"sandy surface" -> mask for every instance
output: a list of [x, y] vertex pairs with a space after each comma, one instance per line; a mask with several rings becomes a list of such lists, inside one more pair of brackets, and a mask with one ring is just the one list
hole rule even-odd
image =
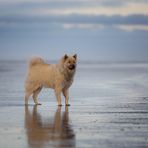
[[23, 106], [23, 99], [24, 95], [23, 84], [25, 72], [25, 67], [24, 63], [16, 63], [5, 62], [0, 64], [0, 80], [1, 84], [0, 89], [0, 148], [11, 148], [9, 147], [19, 148], [71, 148], [99, 148], [148, 148], [148, 91], [148, 64], [116, 65], [117, 64], [111, 65], [93, 65], [79, 65], [74, 85], [71, 89], [70, 98], [71, 106], [66, 108], [63, 105], [61, 108], [57, 106], [53, 92], [48, 90], [42, 92], [39, 99], [42, 104], [41, 106], [34, 106], [30, 98], [30, 106]]
[[18, 103], [11, 105], [4, 106], [0, 108], [0, 146], [4, 148], [13, 146], [14, 147], [34, 147], [38, 148], [55, 147], [83, 147], [98, 147], [105, 148], [112, 147], [110, 148], [118, 147], [137, 148], [135, 147], [143, 148], [148, 146], [148, 101], [147, 99], [135, 99], [128, 101], [123, 99], [118, 102], [114, 100], [98, 101], [92, 101], [89, 105], [89, 100], [86, 99], [87, 103], [79, 102], [81, 103], [73, 103], [71, 107], [56, 107], [56, 104], [51, 102], [45, 102], [40, 106], [35, 106], [31, 105], [26, 107]]

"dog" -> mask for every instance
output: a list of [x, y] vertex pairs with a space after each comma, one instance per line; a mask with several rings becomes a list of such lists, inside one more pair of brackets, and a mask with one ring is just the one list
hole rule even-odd
[[69, 87], [72, 85], [74, 77], [76, 71], [77, 63], [77, 54], [76, 54], [72, 56], [68, 56], [66, 53], [59, 61], [57, 64], [48, 64], [41, 58], [35, 58], [31, 59], [29, 63], [28, 72], [25, 84], [25, 105], [29, 104], [28, 103], [29, 97], [32, 95], [33, 100], [36, 105], [40, 105], [42, 104], [38, 102], [38, 95], [44, 86], [46, 88], [50, 88], [54, 89], [58, 104], [58, 106], [62, 106], [61, 99], [61, 94], [62, 92], [65, 98], [65, 104], [66, 106], [70, 106], [69, 101]]

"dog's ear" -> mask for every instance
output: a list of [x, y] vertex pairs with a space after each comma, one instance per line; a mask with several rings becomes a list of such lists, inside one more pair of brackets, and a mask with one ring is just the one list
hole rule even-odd
[[65, 60], [69, 57], [68, 56], [66, 53], [64, 56], [64, 60]]
[[77, 54], [76, 54], [72, 56], [75, 57], [73, 58], [77, 59]]

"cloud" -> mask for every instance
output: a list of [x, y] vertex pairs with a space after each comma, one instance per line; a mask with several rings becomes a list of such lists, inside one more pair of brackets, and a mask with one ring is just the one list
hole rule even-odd
[[119, 29], [123, 31], [128, 31], [143, 30], [148, 31], [147, 27], [148, 25], [148, 15], [139, 15], [121, 16], [117, 15], [113, 16], [106, 16], [102, 15], [98, 16], [92, 15], [78, 15], [58, 16], [43, 16], [45, 17], [39, 16], [34, 17], [32, 16], [25, 16], [19, 15], [21, 16], [16, 16], [0, 17], [0, 27], [1, 29], [4, 28], [26, 29], [34, 29], [32, 30], [39, 29], [39, 28], [44, 30], [47, 29], [49, 30], [50, 28], [55, 29], [64, 29], [68, 30], [73, 29], [84, 29], [95, 30], [99, 30], [107, 28], [115, 28]]
[[123, 0], [125, 1], [119, 0], [91, 0], [93, 1], [87, 0], [30, 0], [12, 0], [14, 1], [6, 0], [0, 0], [0, 7], [2, 8], [0, 12], [0, 27], [7, 27], [12, 26], [10, 27], [21, 26], [23, 24], [29, 25], [31, 26], [39, 24], [38, 26], [42, 26], [44, 24], [59, 24], [56, 26], [60, 26], [65, 29], [75, 29], [73, 28], [80, 29], [101, 29], [105, 27], [117, 26], [118, 29], [127, 30], [122, 28], [127, 28], [127, 26], [131, 26], [129, 28], [133, 28], [132, 26], [142, 26], [135, 28], [140, 29], [146, 30], [148, 23], [148, 1], [144, 0]]
[[118, 29], [124, 30], [128, 32], [133, 32], [131, 31], [139, 30], [148, 31], [148, 25], [116, 25], [115, 28], [120, 28]]
[[66, 29], [92, 29], [95, 30], [102, 29], [106, 26], [99, 24], [76, 24], [73, 23], [69, 24], [63, 24], [63, 28]]
[[148, 3], [148, 1], [146, 0], [123, 0], [125, 1], [121, 0], [90, 0], [92, 1], [88, 0], [12, 0], [14, 1], [8, 0], [0, 0], [0, 4], [14, 4], [18, 3], [17, 4], [27, 3], [31, 4], [32, 3], [36, 4], [34, 3], [41, 3], [39, 4], [46, 3], [46, 4], [49, 3], [53, 2], [58, 3], [73, 3], [71, 4], [76, 3], [78, 4], [83, 3], [84, 5], [87, 4], [93, 4], [93, 3], [101, 5], [110, 5], [114, 6], [112, 5], [118, 6], [119, 4], [122, 5], [120, 4], [135, 3]]
[[136, 14], [148, 15], [148, 4], [137, 4], [133, 3], [125, 6], [119, 7], [106, 7], [100, 6], [88, 7], [90, 6], [85, 7], [81, 7], [73, 8], [70, 7], [66, 8], [55, 8], [51, 9], [45, 8], [38, 8], [30, 11], [30, 12], [28, 11], [29, 14], [38, 15], [48, 15], [46, 16], [55, 15], [69, 15], [73, 14], [82, 15], [103, 15], [110, 16], [117, 15], [126, 16]]
[[0, 22], [4, 22], [9, 24], [10, 23], [14, 22], [17, 23], [50, 23], [65, 23], [86, 24], [94, 24], [111, 25], [116, 25], [114, 24], [120, 25], [125, 24], [132, 25], [130, 24], [139, 25], [148, 25], [148, 15], [134, 15], [124, 16], [116, 15], [112, 16], [98, 15], [99, 16], [93, 15], [75, 15], [59, 16], [55, 15], [49, 16], [31, 16], [21, 15], [13, 16], [14, 15], [10, 16], [0, 17]]
[[7, 15], [12, 14], [16, 15], [19, 14], [38, 15], [44, 16], [47, 15], [47, 16], [52, 15], [69, 15], [73, 14], [84, 15], [105, 15], [109, 16], [116, 15], [120, 15], [125, 16], [129, 15], [138, 14], [147, 15], [148, 13], [148, 1], [144, 0], [139, 0], [141, 1], [135, 0], [90, 0], [41, 0], [12, 0], [14, 1], [6, 0], [0, 0], [0, 5], [1, 11], [0, 15]]
[[107, 26], [100, 24], [76, 24], [73, 23], [69, 24], [62, 24], [62, 27], [67, 30], [75, 29], [79, 29], [83, 30], [81, 29], [85, 30], [83, 29], [89, 30], [87, 29], [92, 30], [100, 30], [108, 28], [112, 28], [122, 30], [127, 32], [140, 31], [148, 31], [148, 25], [127, 25], [129, 24], [123, 25], [117, 25]]

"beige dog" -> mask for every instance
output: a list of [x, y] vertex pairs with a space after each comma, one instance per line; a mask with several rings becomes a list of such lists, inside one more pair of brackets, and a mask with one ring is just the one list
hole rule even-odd
[[40, 105], [41, 105], [38, 101], [37, 97], [43, 87], [49, 88], [53, 88], [55, 90], [55, 94], [58, 102], [58, 105], [61, 106], [61, 94], [62, 92], [65, 97], [65, 104], [69, 106], [70, 104], [68, 103], [69, 97], [69, 93], [68, 91], [73, 81], [74, 75], [76, 70], [77, 60], [77, 55], [70, 56], [64, 55], [66, 56], [62, 57], [58, 64], [48, 64], [44, 62], [41, 58], [35, 58], [31, 60], [29, 64], [29, 68], [27, 77], [25, 85], [25, 103], [27, 106], [29, 97], [32, 95], [33, 99], [35, 104]]

